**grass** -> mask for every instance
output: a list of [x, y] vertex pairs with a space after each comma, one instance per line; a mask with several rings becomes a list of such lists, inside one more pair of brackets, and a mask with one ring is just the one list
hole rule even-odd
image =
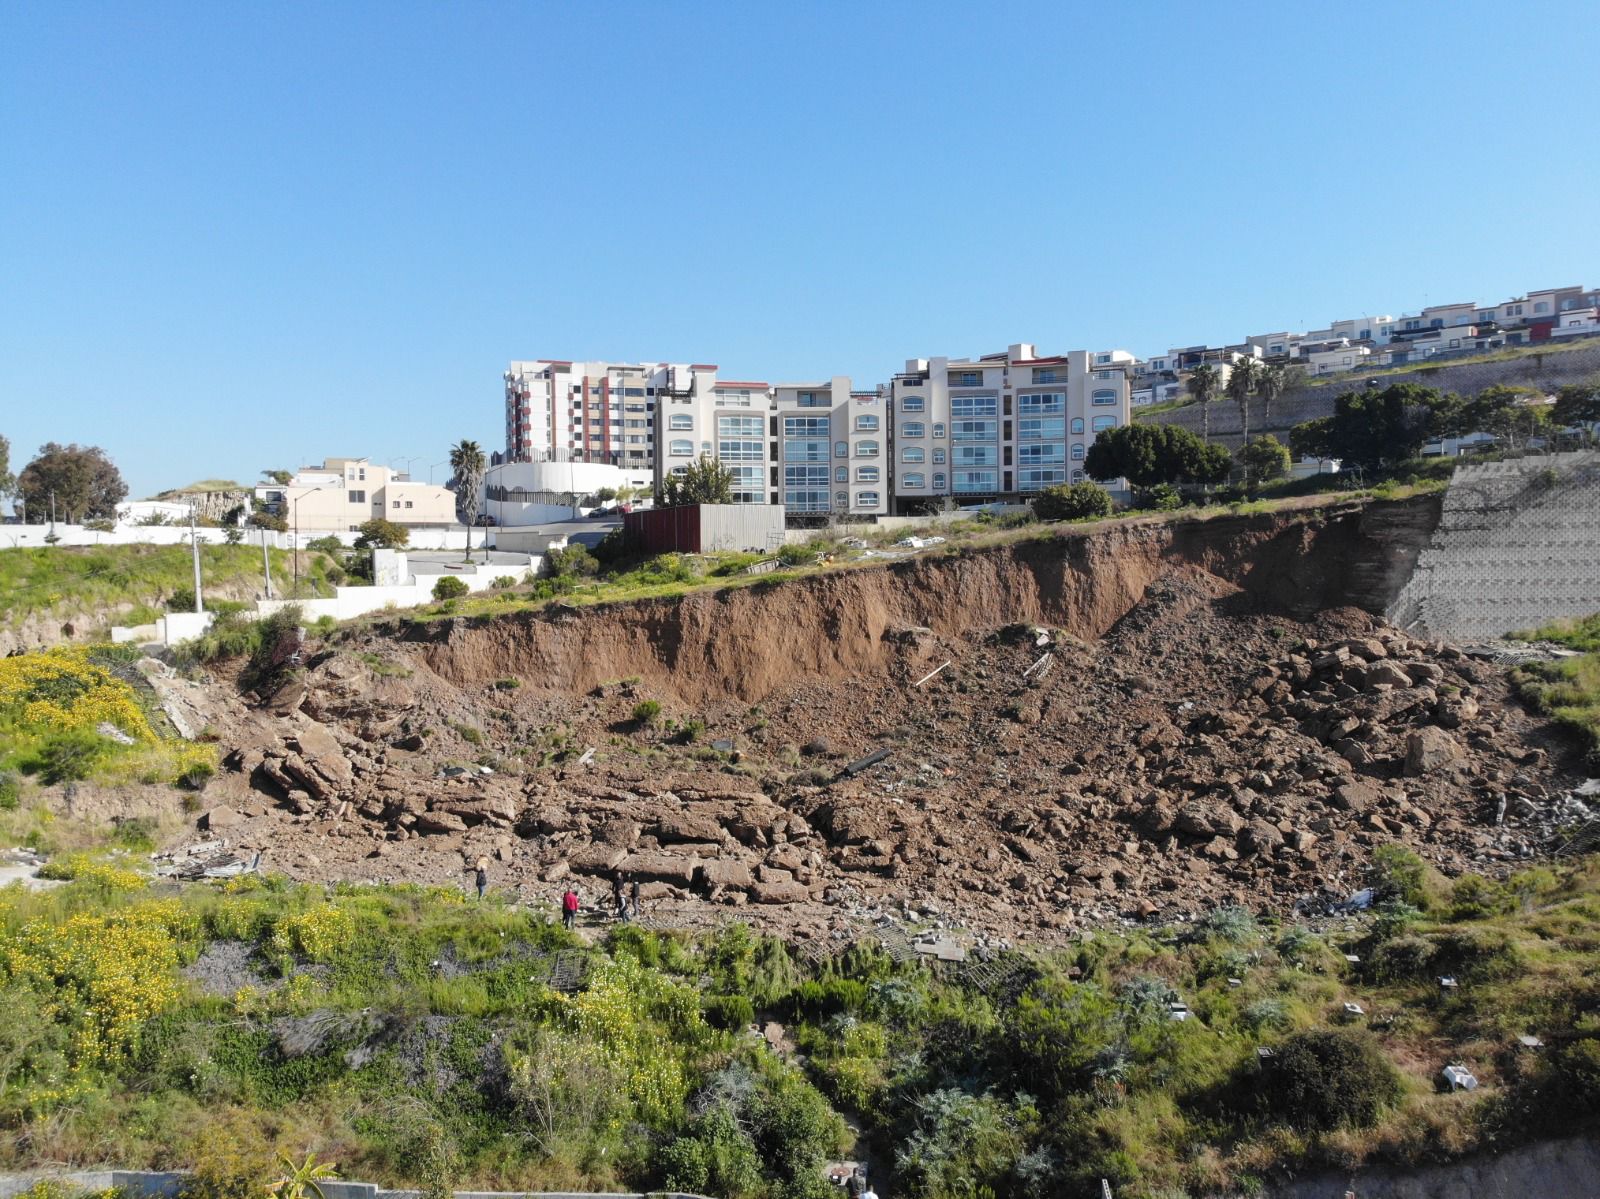
[[[99, 618], [109, 616], [112, 609], [131, 604], [135, 615], [144, 616], [161, 606], [175, 592], [193, 586], [192, 558], [190, 546], [126, 545], [122, 546], [13, 548], [0, 550], [0, 619], [13, 626], [30, 616], [44, 612], [61, 619], [87, 614]], [[202, 581], [207, 589], [255, 590], [261, 580], [261, 551], [259, 547], [221, 545], [201, 546]], [[275, 583], [285, 589], [289, 580], [288, 558], [285, 551], [269, 550]]]
[[[156, 894], [122, 858], [63, 857], [53, 872], [70, 881], [52, 893], [0, 892], [0, 1045], [9, 1069], [0, 1092], [0, 1166], [112, 1162], [129, 1167], [198, 1167], [203, 1188], [229, 1159], [236, 1171], [268, 1171], [274, 1151], [336, 1160], [346, 1177], [491, 1189], [685, 1189], [757, 1199], [824, 1194], [816, 1169], [841, 1146], [839, 1112], [857, 1122], [895, 1193], [918, 1199], [977, 1194], [1091, 1194], [1103, 1176], [1124, 1196], [1252, 1192], [1279, 1175], [1379, 1161], [1416, 1165], [1553, 1136], [1593, 1134], [1600, 1119], [1600, 1023], [1593, 1015], [1600, 955], [1600, 862], [1591, 859], [1494, 878], [1443, 879], [1400, 850], [1386, 855], [1383, 877], [1417, 901], [1315, 929], [1224, 910], [1189, 926], [1094, 930], [1067, 950], [1008, 952], [988, 974], [895, 961], [870, 938], [815, 962], [737, 924], [700, 936], [591, 924], [589, 945], [560, 929], [551, 908], [467, 901], [459, 890], [402, 886], [307, 887], [268, 877]], [[743, 1034], [747, 1022], [781, 1019], [802, 1055], [790, 1065]], [[1465, 1064], [1482, 1083], [1472, 1094], [1440, 1094], [1434, 1080], [1444, 1063]], [[226, 952], [249, 972], [206, 990], [207, 962]], [[549, 987], [557, 954], [576, 965], [583, 982], [570, 994]], [[1260, 1065], [1259, 1046], [1275, 1047], [1284, 1066]], [[1368, 1014], [1354, 1027], [1341, 1014], [1351, 1000]], [[1176, 1023], [1165, 1006], [1176, 997], [1193, 1015]], [[149, 828], [122, 831], [125, 845], [142, 846]], [[1518, 1048], [1525, 1032], [1545, 1041], [1537, 1052]]]
[[1583, 618], [1557, 622], [1540, 628], [1513, 633], [1513, 637], [1528, 641], [1549, 641], [1580, 652], [1580, 657], [1526, 663], [1513, 673], [1513, 682], [1522, 699], [1572, 733], [1586, 750], [1591, 763], [1600, 767], [1600, 612]]

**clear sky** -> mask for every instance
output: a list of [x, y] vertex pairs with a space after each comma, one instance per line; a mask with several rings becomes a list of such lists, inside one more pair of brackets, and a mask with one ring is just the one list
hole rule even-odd
[[1594, 121], [1600, 8], [1593, 0], [1512, 4], [934, 3], [189, 3], [0, 2], [0, 424], [19, 467], [46, 439], [101, 444], [122, 467], [136, 496], [203, 477], [240, 478], [329, 454], [438, 461], [461, 436], [502, 447], [501, 373], [510, 358], [716, 361], [727, 378], [884, 380], [909, 357], [975, 354], [1030, 340], [1044, 352], [1121, 347], [1140, 353], [1454, 300], [1497, 301], [1530, 288], [1600, 282], [1600, 138]]

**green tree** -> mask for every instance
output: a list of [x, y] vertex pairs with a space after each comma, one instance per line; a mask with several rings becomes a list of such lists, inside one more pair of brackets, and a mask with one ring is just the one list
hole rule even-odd
[[1229, 373], [1225, 389], [1228, 396], [1239, 408], [1241, 415], [1243, 441], [1247, 444], [1249, 440], [1249, 404], [1258, 389], [1261, 365], [1255, 358], [1243, 358], [1233, 364]]
[[293, 475], [291, 471], [278, 469], [265, 469], [260, 472], [263, 477], [280, 486], [286, 486], [291, 482]]
[[404, 548], [409, 542], [409, 531], [404, 527], [384, 519], [376, 518], [359, 525], [358, 535], [354, 543], [355, 549], [386, 548]]
[[1232, 467], [1232, 458], [1224, 446], [1209, 445], [1181, 426], [1133, 424], [1105, 431], [1098, 435], [1086, 454], [1085, 469], [1090, 478], [1103, 482], [1123, 477], [1136, 487], [1147, 488], [1160, 484], [1181, 482], [1208, 485], [1225, 480]]
[[602, 503], [607, 503], [618, 499], [618, 493], [617, 489], [609, 487], [602, 487], [595, 492], [595, 498]]
[[1239, 450], [1236, 456], [1240, 464], [1245, 468], [1249, 482], [1252, 486], [1281, 477], [1288, 473], [1291, 461], [1289, 450], [1272, 435], [1264, 435], [1248, 443]]
[[1266, 364], [1262, 363], [1256, 373], [1256, 390], [1262, 401], [1263, 424], [1270, 427], [1271, 405], [1289, 389], [1298, 384], [1302, 373], [1300, 368], [1281, 363]]
[[1381, 389], [1373, 388], [1343, 394], [1336, 398], [1334, 415], [1298, 425], [1291, 431], [1290, 444], [1295, 453], [1322, 458], [1341, 458], [1347, 465], [1374, 468], [1416, 457], [1427, 438], [1440, 432], [1442, 415], [1449, 411], [1449, 401], [1435, 389], [1404, 381]]
[[1071, 520], [1110, 515], [1112, 509], [1111, 496], [1106, 490], [1092, 483], [1077, 483], [1051, 487], [1044, 490], [1033, 501], [1034, 514], [1041, 520]]
[[[1559, 426], [1568, 427], [1600, 422], [1600, 382], [1566, 385], [1559, 390], [1556, 402], [1551, 413], [1552, 420]], [[0, 478], [3, 478], [3, 463], [0, 463]]]
[[432, 588], [432, 596], [437, 601], [443, 601], [458, 598], [467, 594], [469, 589], [466, 583], [458, 576], [446, 574], [439, 577]]
[[693, 504], [732, 504], [733, 478], [732, 472], [720, 462], [703, 453], [697, 461], [687, 466], [683, 476], [668, 475], [662, 485], [657, 502], [665, 507]]
[[449, 461], [454, 477], [458, 512], [464, 514], [467, 527], [466, 548], [470, 556], [471, 528], [476, 521], [480, 507], [482, 486], [486, 469], [486, 458], [477, 442], [465, 439], [450, 448]]
[[1202, 364], [1191, 373], [1187, 381], [1187, 388], [1191, 395], [1201, 408], [1203, 429], [1202, 439], [1209, 443], [1209, 406], [1216, 397], [1220, 386], [1220, 372], [1212, 364]]
[[49, 513], [53, 495], [56, 517], [69, 522], [95, 517], [115, 516], [115, 505], [126, 497], [128, 489], [116, 467], [100, 448], [50, 442], [45, 444], [17, 478], [16, 490], [32, 513]]
[[4, 436], [0, 434], [0, 498], [12, 494], [16, 482], [14, 474], [10, 471], [10, 441]]

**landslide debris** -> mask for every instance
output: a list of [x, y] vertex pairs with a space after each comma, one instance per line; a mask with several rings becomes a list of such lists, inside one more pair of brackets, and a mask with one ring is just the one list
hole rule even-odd
[[[295, 877], [456, 882], [481, 855], [492, 858], [491, 885], [543, 902], [574, 881], [590, 905], [607, 904], [615, 872], [639, 880], [646, 917], [692, 926], [738, 916], [805, 937], [849, 936], [865, 916], [893, 909], [1010, 937], [1049, 938], [1085, 919], [1183, 916], [1229, 902], [1280, 912], [1342, 898], [1360, 886], [1373, 847], [1402, 841], [1447, 873], [1490, 868], [1540, 852], [1542, 812], [1573, 781], [1549, 726], [1510, 700], [1502, 671], [1449, 646], [1416, 641], [1360, 609], [1339, 604], [1296, 619], [1247, 584], [1248, 570], [1217, 574], [1214, 543], [1204, 564], [1145, 555], [1122, 609], [1070, 627], [1071, 604], [1021, 603], [1023, 622], [890, 624], [909, 605], [891, 572], [876, 572], [880, 598], [827, 615], [841, 644], [828, 648], [829, 668], [783, 673], [765, 647], [786, 653], [793, 592], [753, 597], [691, 656], [684, 625], [669, 629], [649, 604], [557, 614], [560, 636], [593, 645], [653, 628], [656, 660], [685, 663], [672, 692], [640, 657], [642, 679], [611, 679], [580, 690], [521, 671], [551, 654], [547, 626], [489, 621], [399, 639], [379, 631], [320, 656], [226, 731], [225, 772], [209, 792], [205, 824]], [[736, 652], [766, 680], [760, 691], [711, 688], [690, 663]], [[645, 724], [633, 716], [641, 699], [659, 699], [663, 720]], [[879, 749], [889, 754], [856, 773], [845, 768]], [[982, 596], [981, 610], [1006, 612], [1005, 596]], [[1002, 578], [1004, 563], [973, 568]]]

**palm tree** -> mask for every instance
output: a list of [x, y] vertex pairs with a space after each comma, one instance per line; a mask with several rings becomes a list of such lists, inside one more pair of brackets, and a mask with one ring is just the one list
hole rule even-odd
[[286, 1173], [269, 1191], [270, 1199], [306, 1199], [308, 1193], [318, 1199], [325, 1199], [325, 1193], [319, 1182], [337, 1178], [337, 1171], [332, 1163], [318, 1162], [314, 1154], [308, 1153], [302, 1164], [284, 1154], [278, 1155]]
[[1233, 364], [1225, 387], [1227, 395], [1239, 408], [1241, 413], [1243, 440], [1246, 445], [1249, 441], [1249, 402], [1257, 388], [1260, 364], [1253, 358], [1243, 358]]
[[1273, 402], [1282, 396], [1297, 379], [1298, 371], [1287, 364], [1277, 363], [1275, 364], [1261, 364], [1256, 372], [1255, 388], [1263, 403], [1263, 423], [1270, 426], [1270, 409]]
[[467, 513], [466, 551], [469, 558], [471, 529], [477, 518], [482, 484], [486, 466], [486, 458], [476, 441], [463, 440], [450, 448], [449, 459], [457, 487], [457, 506]]
[[1219, 373], [1214, 365], [1202, 364], [1191, 373], [1187, 381], [1188, 390], [1195, 400], [1201, 406], [1203, 427], [1203, 439], [1209, 442], [1209, 405], [1216, 396], [1219, 385]]

